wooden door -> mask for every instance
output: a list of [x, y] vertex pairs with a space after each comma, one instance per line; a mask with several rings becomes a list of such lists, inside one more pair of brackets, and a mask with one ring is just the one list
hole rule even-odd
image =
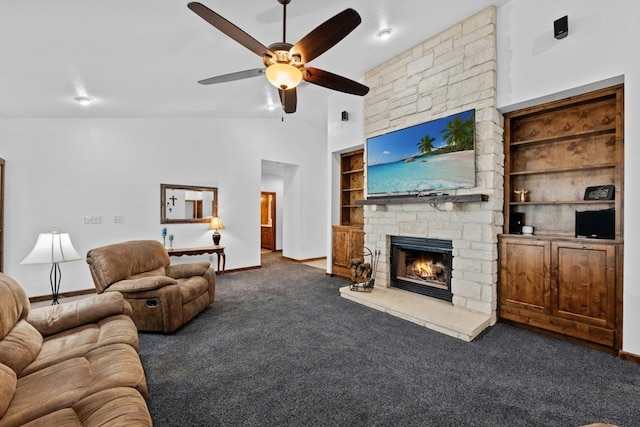
[[276, 251], [276, 192], [261, 192], [261, 248], [273, 251]]

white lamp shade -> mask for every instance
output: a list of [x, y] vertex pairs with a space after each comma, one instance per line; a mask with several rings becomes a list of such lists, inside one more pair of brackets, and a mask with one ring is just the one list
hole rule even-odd
[[73, 246], [68, 233], [59, 233], [55, 232], [49, 233], [40, 233], [34, 247], [20, 264], [49, 264], [77, 260], [82, 259]]
[[223, 222], [221, 218], [219, 217], [212, 217], [210, 222], [209, 229], [219, 230], [220, 229], [224, 229], [225, 227]]

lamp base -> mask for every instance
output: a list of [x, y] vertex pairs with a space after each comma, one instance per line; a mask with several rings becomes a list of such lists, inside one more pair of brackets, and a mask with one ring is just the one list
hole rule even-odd
[[56, 305], [59, 304], [58, 298], [60, 286], [61, 278], [61, 271], [58, 263], [53, 263], [50, 273], [50, 283], [52, 294], [52, 305]]
[[221, 237], [220, 233], [216, 230], [212, 235], [213, 242], [214, 246], [219, 246]]

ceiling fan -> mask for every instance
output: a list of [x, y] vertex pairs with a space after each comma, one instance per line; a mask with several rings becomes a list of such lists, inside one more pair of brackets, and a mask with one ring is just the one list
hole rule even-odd
[[295, 113], [297, 105], [297, 96], [296, 87], [302, 80], [337, 91], [362, 96], [368, 94], [368, 87], [352, 80], [323, 70], [305, 66], [311, 61], [335, 45], [346, 36], [361, 23], [361, 16], [354, 10], [349, 8], [329, 19], [302, 38], [294, 45], [286, 42], [286, 7], [292, 0], [277, 0], [283, 7], [283, 41], [274, 43], [266, 47], [248, 34], [215, 12], [198, 2], [188, 2], [188, 7], [203, 19], [232, 39], [263, 58], [263, 63], [266, 68], [259, 68], [241, 71], [200, 80], [198, 83], [206, 85], [220, 83], [254, 77], [265, 74], [268, 81], [278, 89], [282, 107], [285, 113]]

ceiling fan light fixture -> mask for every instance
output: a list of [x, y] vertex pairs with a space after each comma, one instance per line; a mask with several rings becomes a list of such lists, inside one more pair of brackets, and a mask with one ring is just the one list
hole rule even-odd
[[265, 73], [268, 81], [274, 86], [279, 89], [286, 90], [294, 88], [299, 85], [303, 78], [302, 71], [298, 68], [289, 64], [283, 63], [277, 63], [271, 65], [267, 68]]

